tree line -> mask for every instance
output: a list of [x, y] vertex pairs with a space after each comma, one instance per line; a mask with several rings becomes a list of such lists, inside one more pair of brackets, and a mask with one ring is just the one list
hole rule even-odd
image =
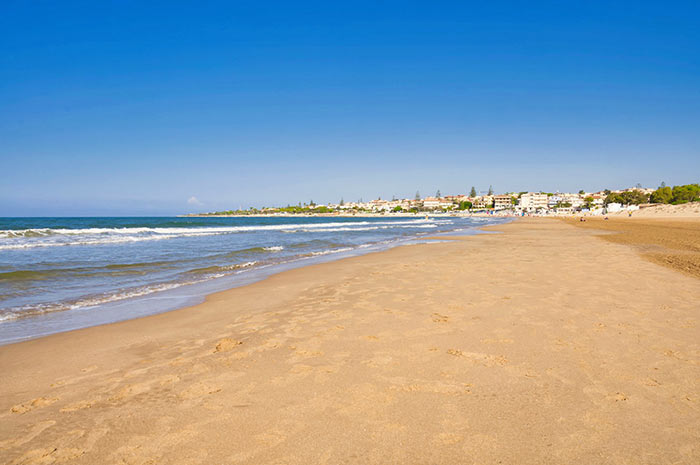
[[618, 203], [624, 205], [637, 205], [646, 203], [677, 204], [700, 201], [700, 184], [691, 184], [668, 187], [663, 182], [660, 187], [650, 194], [646, 194], [639, 190], [635, 190], [618, 193], [609, 192], [604, 201], [605, 205], [612, 203]]

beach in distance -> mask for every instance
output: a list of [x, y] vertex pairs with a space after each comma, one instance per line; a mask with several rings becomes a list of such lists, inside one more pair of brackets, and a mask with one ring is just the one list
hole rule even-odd
[[608, 219], [525, 218], [485, 227], [488, 234], [446, 237], [279, 272], [252, 284], [209, 295], [203, 303], [174, 311], [0, 346], [0, 463], [250, 464], [373, 463], [562, 464], [691, 464], [700, 462], [700, 273], [700, 221], [695, 217], [667, 219], [612, 216]]

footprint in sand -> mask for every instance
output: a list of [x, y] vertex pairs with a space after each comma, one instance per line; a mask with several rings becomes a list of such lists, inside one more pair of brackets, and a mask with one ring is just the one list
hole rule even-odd
[[628, 400], [628, 398], [624, 393], [620, 392], [617, 392], [606, 397], [609, 398], [607, 399], [614, 400], [615, 402], [619, 402]]
[[152, 379], [145, 382], [129, 384], [124, 385], [110, 396], [108, 400], [114, 403], [118, 403], [134, 397], [148, 392], [152, 389], [153, 385], [159, 381], [159, 379]]
[[52, 404], [58, 400], [58, 398], [51, 398], [41, 397], [24, 403], [22, 404], [16, 405], [11, 408], [12, 413], [22, 414], [37, 408], [41, 408]]
[[99, 367], [96, 365], [91, 365], [91, 366], [81, 369], [81, 372], [85, 373], [89, 373], [89, 372], [93, 371]]
[[683, 361], [687, 361], [687, 359], [679, 352], [672, 350], [666, 350], [664, 353], [665, 356], [677, 359]]
[[445, 315], [442, 315], [438, 313], [433, 313], [432, 316], [432, 321], [438, 323], [442, 323], [447, 322], [449, 321], [449, 317]]
[[465, 352], [455, 349], [448, 349], [447, 354], [457, 357], [462, 357], [467, 359], [473, 363], [487, 367], [504, 366], [509, 363], [508, 359], [501, 355], [494, 355], [482, 353], [469, 352]]
[[223, 388], [219, 385], [215, 385], [207, 383], [201, 382], [197, 382], [186, 389], [180, 393], [180, 397], [184, 399], [192, 399], [206, 396], [220, 392]]
[[98, 400], [83, 400], [67, 406], [61, 409], [60, 408], [60, 412], [65, 413], [69, 413], [81, 410], [90, 408], [98, 402]]
[[217, 344], [214, 349], [214, 353], [222, 352], [226, 352], [232, 350], [244, 342], [236, 340], [229, 338], [222, 338]]
[[319, 357], [324, 355], [324, 351], [309, 349], [301, 348], [294, 346], [289, 346], [294, 352], [294, 356], [302, 358], [308, 358]]
[[69, 448], [47, 447], [46, 448], [34, 449], [29, 451], [11, 463], [12, 464], [39, 464], [64, 463], [72, 461], [85, 453], [83, 449]]

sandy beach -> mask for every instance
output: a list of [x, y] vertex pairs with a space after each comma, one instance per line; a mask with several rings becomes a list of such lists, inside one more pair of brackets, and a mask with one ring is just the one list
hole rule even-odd
[[677, 216], [668, 218], [637, 215], [629, 218], [621, 215], [608, 220], [588, 217], [584, 223], [577, 218], [571, 218], [565, 220], [571, 224], [591, 230], [600, 230], [600, 238], [615, 243], [624, 244], [634, 247], [642, 257], [659, 264], [700, 279], [700, 215], [689, 217], [681, 217]]
[[70, 332], [0, 347], [0, 464], [150, 464], [475, 463], [691, 464], [700, 462], [700, 283], [696, 267], [700, 221], [617, 220], [578, 222], [528, 218], [489, 229], [499, 232], [411, 246], [283, 272], [258, 283], [209, 296], [201, 305], [150, 317]]

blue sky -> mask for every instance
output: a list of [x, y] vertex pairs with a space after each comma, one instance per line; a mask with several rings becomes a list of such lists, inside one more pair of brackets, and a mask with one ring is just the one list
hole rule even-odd
[[150, 215], [315, 201], [322, 202], [424, 194], [464, 192], [473, 185], [479, 190], [589, 190], [635, 185], [679, 184], [700, 181], [700, 2], [683, 2], [347, 2], [106, 2], [4, 1], [0, 19], [0, 215]]

